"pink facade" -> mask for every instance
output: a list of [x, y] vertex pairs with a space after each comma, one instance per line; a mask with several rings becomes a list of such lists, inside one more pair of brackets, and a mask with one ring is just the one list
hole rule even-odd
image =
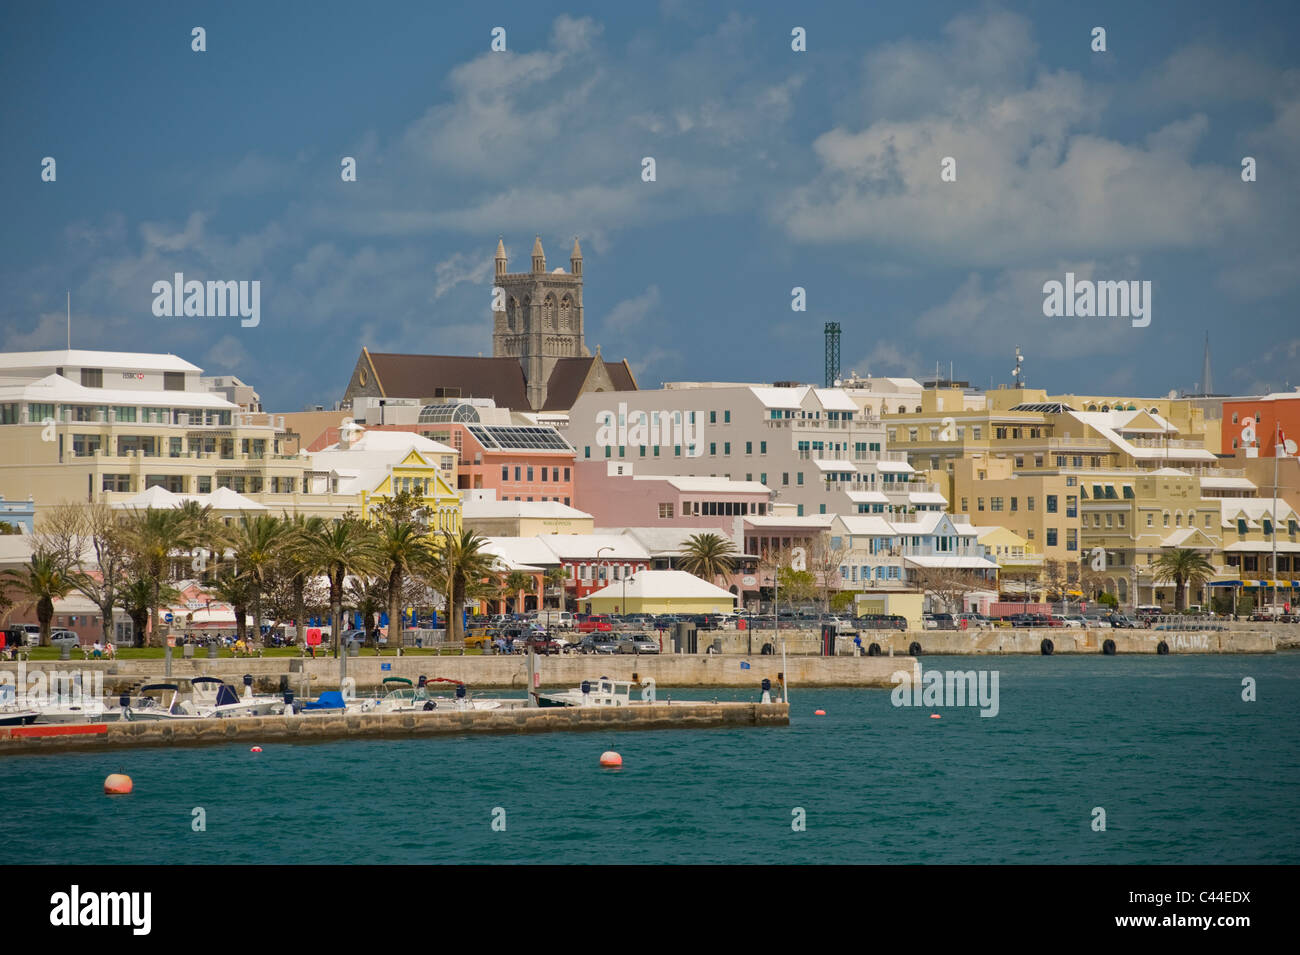
[[577, 462], [574, 486], [575, 507], [592, 515], [596, 527], [681, 527], [715, 531], [729, 537], [735, 536], [738, 518], [767, 515], [772, 493], [758, 484], [721, 479], [609, 473], [618, 467], [605, 461]]

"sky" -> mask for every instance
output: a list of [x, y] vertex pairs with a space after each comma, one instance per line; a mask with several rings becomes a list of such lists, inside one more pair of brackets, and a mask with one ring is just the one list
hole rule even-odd
[[[925, 376], [940, 368], [983, 388], [1009, 382], [1019, 346], [1027, 385], [1061, 393], [1155, 396], [1199, 389], [1205, 335], [1211, 339], [1214, 390], [1238, 395], [1300, 386], [1300, 67], [1300, 6], [1275, 3], [704, 3], [339, 3], [68, 3], [9, 0], [0, 17], [0, 350], [64, 348], [67, 292], [71, 291], [73, 347], [177, 354], [213, 374], [236, 374], [258, 390], [269, 412], [339, 401], [360, 350], [490, 356], [492, 259], [499, 235], [520, 272], [539, 233], [551, 267], [566, 267], [574, 235], [582, 237], [586, 343], [609, 359], [627, 358], [643, 389], [671, 380], [823, 381], [825, 321], [841, 323], [842, 373]], [[260, 281], [260, 318], [155, 316], [153, 284], [181, 272], [187, 280]], [[1044, 315], [1044, 283], [1078, 280], [1151, 282], [1149, 325], [1124, 318]], [[356, 159], [356, 182], [342, 179], [343, 157]], [[792, 310], [794, 288], [805, 289], [806, 311]], [[491, 50], [496, 27], [505, 30], [505, 53]], [[1243, 181], [1243, 158], [1254, 159], [1255, 181]], [[204, 29], [205, 51], [193, 50], [195, 26]]]

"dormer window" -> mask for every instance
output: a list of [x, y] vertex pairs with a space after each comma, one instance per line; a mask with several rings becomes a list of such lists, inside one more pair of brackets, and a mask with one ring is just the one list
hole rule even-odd
[[103, 388], [103, 370], [95, 368], [83, 368], [81, 371], [81, 386], [89, 388]]

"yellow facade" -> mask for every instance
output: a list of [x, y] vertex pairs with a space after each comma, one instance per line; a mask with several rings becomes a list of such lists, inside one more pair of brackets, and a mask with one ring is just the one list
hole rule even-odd
[[462, 526], [461, 499], [437, 465], [426, 459], [419, 451], [412, 449], [372, 490], [361, 492], [361, 514], [368, 519], [373, 518], [382, 503], [402, 491], [420, 494], [426, 513], [426, 520], [431, 530], [459, 533]]

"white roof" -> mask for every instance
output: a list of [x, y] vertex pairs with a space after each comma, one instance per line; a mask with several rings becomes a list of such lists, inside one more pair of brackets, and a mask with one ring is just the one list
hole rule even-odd
[[856, 466], [852, 461], [846, 460], [821, 460], [819, 459], [814, 461], [815, 465], [822, 471], [847, 471], [856, 472]]
[[538, 539], [552, 552], [552, 563], [564, 560], [598, 560], [605, 561], [648, 560], [651, 556], [647, 549], [633, 537], [622, 535], [538, 535]]
[[835, 514], [816, 514], [803, 516], [748, 516], [743, 519], [750, 526], [758, 528], [766, 527], [775, 528], [788, 527], [792, 528], [825, 529], [830, 527], [836, 516]]
[[936, 492], [911, 492], [908, 496], [910, 502], [917, 504], [932, 504], [947, 505], [947, 499], [941, 494]]
[[62, 367], [85, 367], [109, 369], [120, 371], [168, 371], [201, 372], [200, 368], [172, 354], [117, 352], [74, 349], [22, 352], [8, 352], [0, 354], [0, 371], [21, 370], [29, 368]]
[[495, 555], [507, 570], [526, 569], [557, 566], [559, 562], [554, 555], [536, 536], [531, 537], [488, 537], [483, 548], [485, 552]]
[[874, 463], [878, 470], [884, 472], [911, 473], [915, 470], [910, 464], [904, 461], [879, 461]]
[[1138, 459], [1218, 462], [1217, 456], [1204, 448], [1150, 447], [1137, 447], [1117, 433], [1123, 431], [1129, 422], [1142, 415], [1146, 415], [1163, 428], [1165, 433], [1171, 436], [1178, 433], [1176, 428], [1160, 416], [1143, 410], [1131, 411], [1089, 412], [1069, 411], [1068, 414], [1085, 424], [1128, 455]]
[[623, 600], [625, 592], [627, 598], [668, 599], [714, 599], [732, 604], [737, 596], [728, 591], [684, 571], [674, 570], [647, 570], [638, 572], [624, 582], [620, 580], [588, 595], [583, 599], [604, 598]]
[[892, 524], [884, 518], [878, 515], [858, 515], [854, 516], [843, 516], [839, 518], [846, 531], [851, 535], [893, 536], [895, 532]]
[[[1243, 516], [1252, 523], [1274, 514], [1274, 499], [1230, 498], [1219, 499], [1223, 521], [1226, 527], [1237, 520], [1239, 515]], [[1278, 498], [1276, 502], [1276, 513], [1279, 521], [1285, 521], [1296, 513], [1285, 500]]]
[[1249, 490], [1254, 490], [1258, 487], [1249, 479], [1237, 477], [1223, 477], [1208, 475], [1201, 477], [1201, 488], [1206, 488], [1228, 490], [1232, 489]]
[[735, 480], [723, 477], [675, 475], [633, 475], [633, 481], [661, 481], [666, 482], [677, 490], [683, 492], [739, 493], [770, 494], [770, 488], [759, 482]]
[[761, 386], [751, 386], [749, 389], [764, 406], [770, 409], [801, 409], [803, 400], [809, 389], [806, 385], [793, 388], [781, 388]]
[[0, 401], [24, 401], [42, 403], [54, 403], [191, 408], [236, 411], [240, 410], [238, 405], [213, 392], [201, 391], [175, 391], [99, 388], [87, 388], [76, 382], [55, 374], [51, 374], [28, 383], [0, 385]]
[[458, 454], [455, 448], [427, 438], [413, 432], [384, 430], [365, 430], [363, 434], [347, 448], [341, 448], [337, 443], [324, 448], [320, 453], [341, 453], [346, 454], [377, 453], [404, 456], [413, 449], [424, 453], [449, 454]]
[[855, 503], [865, 503], [886, 504], [891, 503], [889, 499], [884, 493], [877, 491], [849, 491], [845, 492], [849, 499]]
[[127, 500], [111, 505], [116, 509], [130, 509], [134, 510], [155, 509], [173, 509], [181, 506], [183, 499], [180, 495], [171, 492], [160, 486], [155, 485]]
[[208, 505], [215, 511], [240, 510], [259, 511], [268, 510], [265, 506], [227, 487], [222, 487], [207, 495], [193, 495], [192, 498]]
[[903, 557], [907, 563], [926, 568], [957, 569], [997, 569], [999, 565], [994, 561], [977, 557], [964, 557], [944, 555], [920, 555]]
[[522, 501], [468, 500], [462, 504], [463, 519], [488, 518], [548, 518], [575, 519], [592, 518], [590, 514], [555, 501]]
[[825, 410], [856, 412], [860, 410], [856, 402], [841, 388], [814, 388], [814, 393]]
[[229, 488], [222, 487], [210, 494], [176, 494], [156, 485], [126, 500], [110, 505], [115, 509], [123, 510], [170, 509], [177, 508], [188, 501], [193, 501], [209, 506], [215, 511], [267, 511], [265, 506]]

